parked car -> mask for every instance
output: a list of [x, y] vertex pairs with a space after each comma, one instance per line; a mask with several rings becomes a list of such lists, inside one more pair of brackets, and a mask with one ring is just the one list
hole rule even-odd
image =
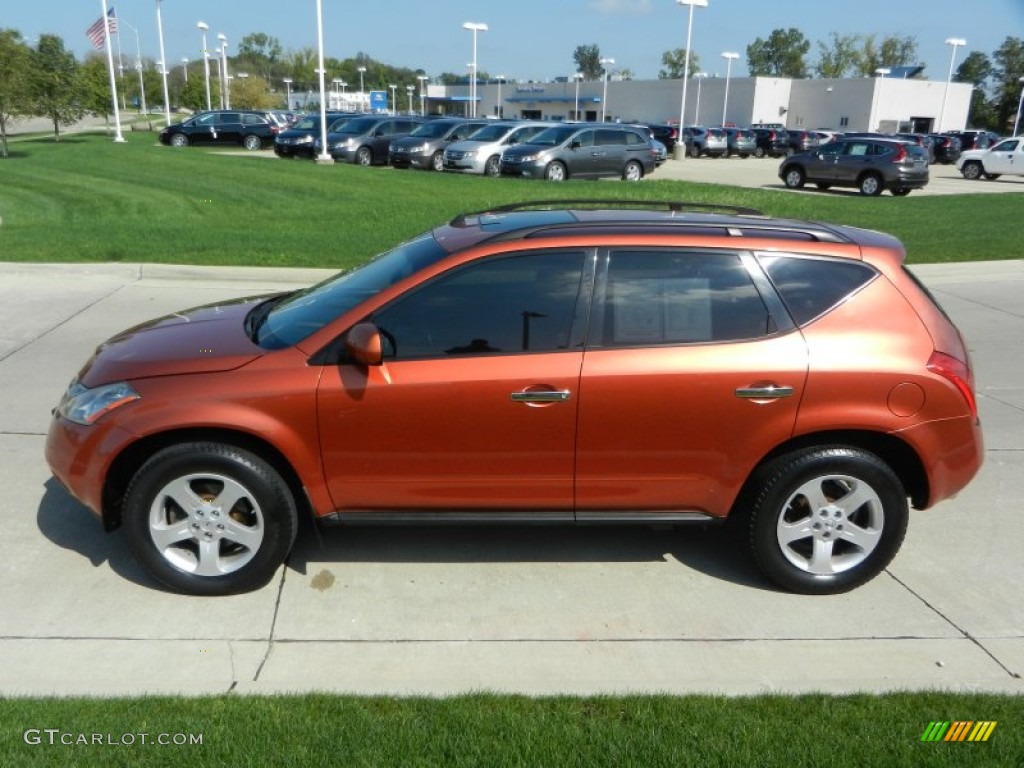
[[758, 158], [768, 157], [781, 157], [788, 153], [790, 142], [788, 132], [784, 129], [769, 127], [750, 127], [755, 135], [756, 144], [753, 155]]
[[756, 151], [757, 145], [756, 136], [752, 130], [734, 127], [729, 127], [725, 129], [727, 140], [727, 149], [726, 156], [731, 156], [736, 155], [741, 158], [746, 159]]
[[929, 182], [929, 163], [924, 148], [917, 144], [891, 139], [843, 138], [813, 150], [788, 157], [780, 165], [779, 176], [788, 188], [799, 189], [807, 182], [816, 184], [819, 189], [826, 190], [832, 187], [856, 187], [862, 195], [875, 196], [888, 189], [896, 196], [904, 196], [914, 189], [921, 189]]
[[936, 162], [943, 164], [951, 164], [956, 162], [960, 155], [961, 151], [960, 139], [955, 136], [947, 134], [930, 134], [933, 140], [933, 146]]
[[483, 174], [493, 177], [501, 176], [500, 162], [502, 153], [506, 148], [525, 142], [541, 131], [551, 126], [550, 122], [530, 121], [515, 122], [511, 121], [491, 121], [464, 140], [450, 144], [444, 151], [444, 170], [449, 171]]
[[787, 154], [794, 154], [800, 152], [805, 152], [819, 145], [820, 140], [816, 132], [802, 129], [794, 129], [788, 131], [789, 141], [789, 149]]
[[[422, 118], [414, 116], [359, 116], [346, 121], [341, 126], [332, 126], [332, 131], [327, 134], [327, 146], [329, 154], [337, 161], [352, 163], [365, 166], [388, 163], [390, 143], [407, 135], [424, 122]], [[315, 148], [319, 150], [319, 138], [314, 141]]]
[[929, 134], [911, 133], [893, 133], [895, 134], [887, 134], [893, 138], [918, 144], [924, 149], [928, 157], [930, 165], [936, 163], [936, 156], [934, 148], [934, 141]]
[[708, 156], [716, 158], [726, 155], [728, 148], [727, 138], [724, 129], [718, 128], [709, 128], [701, 126], [686, 126], [684, 130], [684, 139], [688, 154], [692, 157]]
[[[320, 136], [320, 113], [311, 113], [302, 117], [289, 128], [278, 133], [274, 140], [274, 150], [277, 155], [284, 158], [313, 158], [315, 151], [314, 145], [316, 138]], [[326, 116], [329, 131], [336, 125], [340, 128], [343, 123], [335, 122], [344, 117], [352, 118], [355, 114], [328, 112]]]
[[389, 151], [389, 163], [396, 168], [414, 167], [428, 170], [443, 171], [443, 152], [445, 147], [454, 141], [463, 140], [487, 123], [486, 119], [468, 120], [461, 118], [430, 119], [412, 131], [408, 136], [392, 141]]
[[986, 130], [975, 130], [956, 131], [946, 131], [947, 135], [954, 136], [960, 140], [961, 146], [961, 151], [966, 151], [978, 149], [987, 149], [998, 141], [999, 137], [991, 132]]
[[525, 142], [506, 149], [501, 156], [500, 169], [502, 175], [560, 181], [576, 178], [616, 177], [635, 182], [656, 168], [656, 153], [651, 143], [648, 129], [619, 125], [570, 123], [550, 127], [536, 134]]
[[990, 180], [998, 179], [1002, 175], [1024, 175], [1024, 138], [1014, 138], [1003, 140], [988, 150], [979, 149], [963, 152], [955, 164], [965, 179], [976, 180], [982, 178]]
[[669, 154], [673, 153], [678, 136], [677, 126], [666, 124], [647, 124], [647, 127], [651, 129], [654, 139], [662, 143], [666, 148], [666, 153]]
[[241, 146], [249, 150], [259, 150], [273, 143], [280, 129], [277, 123], [268, 112], [240, 110], [216, 110], [199, 113], [179, 123], [168, 126], [158, 135], [161, 143], [176, 147], [222, 145]]
[[359, 267], [303, 290], [228, 301], [172, 314], [118, 334], [98, 347], [55, 407], [44, 454], [55, 477], [111, 530], [122, 526], [134, 557], [156, 581], [180, 592], [219, 596], [265, 585], [290, 553], [302, 514], [319, 523], [474, 522], [708, 524], [736, 518], [763, 573], [787, 590], [823, 594], [853, 589], [886, 569], [903, 542], [910, 508], [926, 509], [962, 490], [977, 473], [984, 454], [968, 349], [956, 327], [904, 265], [904, 247], [893, 237], [859, 228], [771, 218], [736, 207], [697, 213], [685, 203], [571, 204], [490, 208], [458, 217]]

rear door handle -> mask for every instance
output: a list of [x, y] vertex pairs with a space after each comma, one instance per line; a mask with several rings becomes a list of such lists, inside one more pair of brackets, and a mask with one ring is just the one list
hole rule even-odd
[[766, 385], [764, 386], [758, 386], [738, 388], [734, 391], [737, 398], [744, 399], [771, 399], [789, 397], [794, 394], [794, 389], [790, 386]]
[[544, 403], [563, 402], [569, 400], [570, 394], [569, 390], [553, 390], [549, 391], [536, 391], [514, 392], [510, 394], [510, 398], [513, 402], [534, 403]]

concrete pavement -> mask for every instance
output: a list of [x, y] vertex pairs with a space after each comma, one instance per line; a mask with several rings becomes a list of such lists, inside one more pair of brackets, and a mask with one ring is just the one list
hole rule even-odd
[[913, 515], [904, 548], [884, 575], [850, 594], [817, 598], [781, 593], [760, 577], [743, 547], [724, 530], [651, 530], [643, 528], [356, 528], [325, 531], [322, 545], [307, 525], [288, 564], [267, 587], [253, 594], [212, 600], [164, 592], [132, 561], [122, 533], [108, 534], [50, 478], [41, 452], [52, 406], [98, 342], [133, 324], [186, 306], [311, 283], [324, 271], [116, 265], [0, 265], [0, 388], [7, 406], [0, 411], [0, 504], [7, 530], [0, 594], [0, 694], [108, 694], [309, 691], [445, 694], [483, 689], [529, 693], [847, 691], [936, 688], [1024, 693], [1024, 567], [1019, 544], [1024, 538], [1024, 360], [1020, 353], [1024, 339], [1024, 260], [915, 267], [964, 332], [974, 356], [987, 443], [987, 461], [977, 480], [956, 499]]

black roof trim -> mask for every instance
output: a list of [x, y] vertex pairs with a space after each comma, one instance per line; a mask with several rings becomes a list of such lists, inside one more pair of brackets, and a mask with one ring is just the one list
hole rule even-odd
[[526, 210], [537, 208], [550, 208], [565, 209], [575, 207], [584, 207], [598, 209], [613, 209], [618, 208], [629, 209], [665, 210], [671, 212], [681, 212], [685, 211], [717, 213], [751, 216], [764, 216], [763, 212], [753, 208], [681, 201], [655, 201], [604, 199], [563, 199], [552, 200], [525, 201], [498, 206], [489, 209], [462, 214], [454, 220], [452, 224], [462, 223], [466, 217]]

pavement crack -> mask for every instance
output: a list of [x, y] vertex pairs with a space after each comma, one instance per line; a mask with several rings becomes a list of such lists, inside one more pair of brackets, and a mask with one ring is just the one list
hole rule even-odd
[[975, 645], [1013, 679], [1021, 679], [1021, 674], [1012, 671], [976, 637], [963, 628], [893, 573], [887, 569], [886, 574], [899, 584], [924, 605], [952, 627], [966, 639]]
[[941, 294], [996, 312], [1018, 319], [1022, 317], [1021, 313], [1014, 312], [1002, 307], [996, 306], [964, 296], [953, 291], [948, 290], [944, 290], [940, 287], [930, 288], [934, 294]]
[[1024, 412], [1024, 407], [1014, 404], [998, 397], [996, 397], [989, 392], [985, 391], [978, 393], [981, 397], [997, 402], [1014, 410], [1020, 411]]
[[277, 597], [275, 603], [266, 652], [257, 669], [253, 678], [253, 682], [258, 682], [263, 669], [273, 650], [275, 643], [276, 624], [278, 619], [287, 573], [289, 569], [288, 559], [287, 558], [282, 569], [282, 573], [279, 584]]

